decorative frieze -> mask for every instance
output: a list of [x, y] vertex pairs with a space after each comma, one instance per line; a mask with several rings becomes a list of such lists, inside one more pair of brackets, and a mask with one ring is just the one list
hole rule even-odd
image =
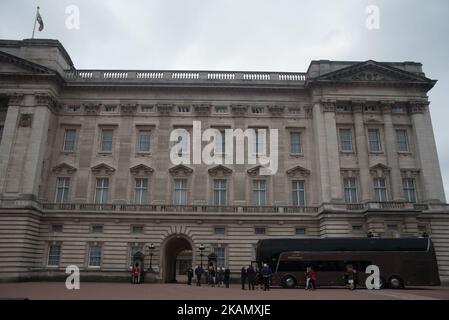
[[335, 108], [336, 102], [335, 100], [323, 100], [321, 101], [322, 111], [325, 112], [335, 112]]
[[159, 112], [159, 113], [164, 114], [169, 114], [171, 113], [173, 109], [173, 105], [171, 104], [157, 104], [157, 108]]
[[284, 114], [285, 107], [284, 106], [276, 105], [272, 105], [268, 106], [268, 109], [271, 114], [275, 116], [280, 116]]
[[131, 103], [127, 104], [121, 104], [120, 106], [120, 110], [122, 115], [129, 115], [127, 116], [133, 115], [136, 113], [137, 109], [137, 104]]
[[83, 104], [84, 112], [88, 115], [98, 115], [99, 111], [100, 111], [101, 105], [97, 103], [85, 103]]
[[24, 96], [24, 94], [20, 93], [12, 93], [7, 95], [9, 99], [8, 104], [10, 106], [20, 106], [23, 100]]
[[429, 102], [427, 101], [413, 100], [415, 101], [409, 101], [410, 109], [410, 113], [414, 114], [419, 113], [425, 113], [427, 108], [429, 104]]
[[195, 113], [199, 114], [200, 115], [205, 115], [209, 114], [211, 109], [211, 105], [207, 104], [198, 104], [200, 105], [195, 105], [193, 106]]
[[234, 114], [237, 115], [243, 115], [247, 114], [248, 106], [246, 105], [231, 105], [231, 109]]
[[33, 118], [33, 114], [20, 114], [19, 123], [18, 122], [19, 127], [31, 127], [32, 125]]

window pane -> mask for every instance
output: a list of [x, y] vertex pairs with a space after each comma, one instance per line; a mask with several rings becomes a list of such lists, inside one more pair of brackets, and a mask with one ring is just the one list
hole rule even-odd
[[355, 178], [345, 178], [344, 181], [344, 187], [345, 199], [346, 203], [352, 204], [358, 202], [357, 197], [357, 193], [356, 182]]
[[300, 180], [296, 180], [298, 181], [292, 181], [292, 201], [294, 206], [304, 206], [305, 204], [305, 194], [304, 181]]
[[103, 129], [101, 135], [101, 151], [109, 152], [112, 151], [113, 132], [113, 130], [107, 129]]
[[403, 185], [404, 197], [406, 201], [411, 203], [415, 203], [417, 202], [416, 197], [415, 180], [411, 178], [406, 178], [404, 179], [403, 180]]
[[175, 186], [174, 193], [173, 197], [174, 196], [173, 200], [175, 205], [186, 205], [187, 203], [187, 180], [185, 179], [175, 179], [174, 182], [174, 188]]
[[99, 246], [95, 246], [95, 245], [90, 247], [89, 262], [89, 266], [94, 266], [98, 267], [101, 266], [101, 247]]
[[225, 248], [221, 247], [215, 247], [214, 250], [214, 252], [217, 258], [217, 267], [225, 267]]
[[380, 202], [384, 202], [388, 201], [387, 196], [386, 182], [384, 178], [375, 178], [374, 181], [374, 186], [375, 200]]
[[397, 141], [398, 151], [405, 152], [409, 151], [408, 144], [407, 131], [404, 129], [399, 129], [397, 130], [396, 131], [396, 135]]
[[302, 148], [301, 137], [301, 133], [297, 132], [293, 132], [290, 134], [291, 146], [291, 154], [302, 154]]
[[50, 245], [48, 255], [48, 260], [47, 264], [50, 266], [57, 266], [59, 265], [60, 255], [60, 245]]
[[148, 202], [148, 179], [147, 179], [140, 178], [135, 180], [136, 184], [134, 196], [134, 204], [147, 204]]
[[257, 206], [262, 206], [266, 205], [266, 181], [264, 180], [257, 180], [253, 181], [253, 204]]
[[96, 204], [103, 204], [107, 203], [108, 199], [108, 179], [106, 178], [97, 178], [96, 182], [95, 201]]
[[63, 151], [67, 152], [71, 152], [74, 151], [75, 142], [76, 134], [76, 130], [72, 129], [68, 129], [66, 130], [65, 131], [64, 138]]
[[138, 150], [140, 152], [150, 152], [150, 139], [151, 141], [150, 131], [139, 131]]
[[340, 136], [340, 147], [342, 151], [352, 151], [352, 137], [351, 130], [349, 129], [341, 129], [339, 130]]
[[222, 179], [214, 179], [214, 188], [213, 192], [214, 198], [214, 205], [225, 205], [226, 203], [227, 190], [226, 189], [226, 180]]
[[369, 139], [369, 143], [370, 151], [377, 152], [381, 151], [380, 138], [379, 130], [377, 129], [372, 129], [368, 130]]
[[55, 203], [67, 203], [69, 200], [69, 190], [70, 178], [57, 178], [57, 182], [55, 199]]

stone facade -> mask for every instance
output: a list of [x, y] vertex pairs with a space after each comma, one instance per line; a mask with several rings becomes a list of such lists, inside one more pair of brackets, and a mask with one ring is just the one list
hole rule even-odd
[[[416, 237], [426, 231], [435, 243], [442, 282], [449, 280], [449, 207], [446, 203], [429, 110], [428, 91], [437, 83], [425, 76], [420, 63], [408, 62], [401, 63], [313, 61], [306, 73], [252, 72], [77, 70], [59, 41], [35, 39], [19, 41], [0, 40], [0, 240], [0, 280], [32, 279], [63, 276], [67, 265], [78, 265], [84, 278], [128, 277], [132, 253], [140, 251], [145, 255], [145, 269], [149, 267], [150, 253], [152, 271], [146, 276], [158, 280], [173, 281], [176, 257], [191, 252], [193, 264], [197, 264], [213, 251], [236, 277], [241, 267], [253, 259], [258, 239], [281, 238], [363, 237], [369, 232], [381, 237]], [[193, 120], [201, 121], [202, 128], [233, 129], [262, 128], [279, 129], [279, 170], [274, 176], [261, 176], [256, 165], [172, 165], [169, 156], [172, 129], [183, 128], [191, 132]], [[225, 199], [217, 206], [215, 180], [224, 181]], [[265, 200], [254, 203], [256, 194], [261, 198]]]

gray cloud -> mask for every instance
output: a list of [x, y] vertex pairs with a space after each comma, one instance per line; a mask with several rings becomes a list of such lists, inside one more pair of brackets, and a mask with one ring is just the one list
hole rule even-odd
[[[312, 59], [403, 61], [422, 61], [427, 76], [440, 81], [430, 93], [432, 117], [445, 186], [446, 194], [449, 195], [449, 135], [445, 125], [449, 114], [446, 95], [449, 91], [449, 44], [447, 40], [449, 11], [449, 2], [445, 0], [421, 1], [399, 0], [394, 1], [380, 0], [301, 1], [297, 0], [160, 0], [156, 1], [124, 0], [75, 0], [70, 1], [39, 0], [2, 0], [0, 4], [0, 15], [2, 23], [0, 38], [13, 39], [30, 38], [35, 9], [39, 3], [46, 28], [37, 37], [59, 39], [67, 49], [78, 68], [169, 69], [205, 69], [305, 71]], [[370, 31], [365, 28], [365, 8], [372, 4], [380, 6], [381, 30]], [[80, 8], [81, 30], [71, 30], [65, 28], [65, 7], [74, 3]]]

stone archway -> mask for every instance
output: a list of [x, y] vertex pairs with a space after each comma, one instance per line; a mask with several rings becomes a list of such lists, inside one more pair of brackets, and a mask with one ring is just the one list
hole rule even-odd
[[[178, 234], [170, 236], [164, 241], [163, 245], [163, 249], [161, 257], [162, 261], [162, 278], [165, 283], [173, 283], [177, 282], [177, 272], [179, 268], [179, 261], [178, 257], [181, 253], [190, 251], [191, 259], [191, 263], [193, 264], [194, 257], [193, 253], [195, 248], [193, 243], [190, 238], [184, 235]], [[185, 259], [185, 254], [183, 256]]]

